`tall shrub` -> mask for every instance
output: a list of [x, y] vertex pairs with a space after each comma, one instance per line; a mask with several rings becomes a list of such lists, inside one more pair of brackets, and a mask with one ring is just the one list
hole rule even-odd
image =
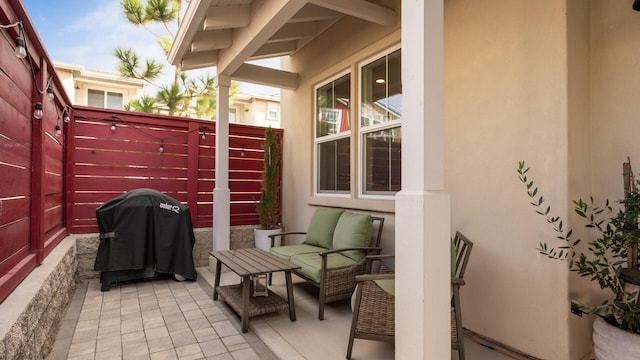
[[261, 180], [261, 194], [260, 201], [257, 207], [257, 211], [259, 216], [259, 221], [261, 229], [268, 230], [279, 228], [280, 217], [278, 200], [279, 184], [279, 165], [280, 157], [278, 145], [278, 136], [269, 125], [265, 130], [265, 139], [263, 144], [264, 156], [264, 168]]

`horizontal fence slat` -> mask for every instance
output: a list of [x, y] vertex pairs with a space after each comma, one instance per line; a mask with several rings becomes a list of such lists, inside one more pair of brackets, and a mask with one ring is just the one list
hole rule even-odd
[[[195, 227], [211, 227], [213, 218], [213, 190], [215, 186], [215, 122], [158, 115], [152, 115], [83, 107], [78, 107], [74, 113], [73, 171], [75, 177], [73, 181], [73, 217], [71, 227], [73, 232], [82, 233], [98, 231], [94, 212], [101, 204], [125, 192], [138, 188], [153, 188], [190, 206]], [[231, 192], [231, 225], [249, 225], [258, 223], [256, 207], [260, 197], [260, 179], [263, 168], [263, 150], [264, 128], [239, 124], [229, 124], [229, 188]], [[197, 171], [190, 170], [189, 146], [194, 146], [194, 140], [197, 144]], [[195, 196], [188, 196], [187, 189], [198, 192]], [[273, 129], [282, 139], [282, 129]], [[198, 131], [197, 142], [190, 131]], [[116, 126], [115, 131], [111, 131], [112, 121]], [[196, 203], [187, 204], [187, 199]], [[163, 152], [158, 151], [163, 144]]]
[[15, 222], [21, 219], [27, 219], [30, 217], [31, 203], [30, 205], [31, 199], [30, 198], [25, 196], [26, 197], [21, 197], [5, 199], [0, 202], [0, 227], [1, 227], [7, 224]]
[[26, 247], [28, 248], [30, 244], [30, 238], [29, 233], [30, 223], [29, 218], [22, 218], [22, 219], [0, 227], [0, 261], [3, 261], [12, 256], [22, 248]]
[[27, 168], [20, 168], [7, 165], [0, 163], [0, 198], [5, 198], [18, 196], [29, 195], [31, 191], [31, 170]]

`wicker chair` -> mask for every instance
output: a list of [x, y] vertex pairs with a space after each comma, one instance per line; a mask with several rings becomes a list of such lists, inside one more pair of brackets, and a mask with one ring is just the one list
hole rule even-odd
[[388, 290], [393, 290], [394, 273], [381, 261], [386, 258], [392, 258], [394, 255], [375, 255], [366, 257], [367, 274], [356, 276], [357, 286], [354, 294], [353, 305], [353, 314], [346, 358], [351, 360], [354, 338], [394, 342], [395, 332], [395, 316], [394, 309], [396, 296]]
[[[329, 249], [316, 248], [315, 252], [298, 254], [284, 259], [294, 263], [299, 264], [311, 261], [318, 264], [319, 272], [319, 278], [315, 278], [306, 273], [301, 269], [292, 271], [298, 276], [319, 288], [319, 302], [318, 319], [323, 321], [325, 304], [337, 300], [349, 298], [354, 292], [356, 285], [355, 277], [365, 273], [366, 266], [364, 257], [347, 267], [332, 268], [332, 263], [346, 253], [356, 251], [360, 251], [367, 255], [379, 254], [382, 248], [380, 247], [384, 218], [371, 216], [372, 236], [369, 246], [361, 247], [345, 247]], [[271, 252], [276, 251], [276, 255], [282, 256], [274, 246], [275, 238], [280, 238], [282, 246], [278, 248], [286, 248], [285, 239], [291, 235], [304, 235], [308, 236], [308, 232], [287, 232], [270, 235], [272, 247]], [[271, 277], [268, 282], [271, 283]]]
[[451, 348], [458, 351], [458, 355], [459, 360], [464, 360], [465, 356], [462, 321], [462, 316], [460, 298], [460, 287], [465, 284], [463, 278], [472, 248], [473, 244], [466, 236], [457, 231], [453, 241], [452, 254], [452, 264], [455, 263], [455, 268], [452, 267], [452, 272], [451, 285], [452, 289], [451, 302]]

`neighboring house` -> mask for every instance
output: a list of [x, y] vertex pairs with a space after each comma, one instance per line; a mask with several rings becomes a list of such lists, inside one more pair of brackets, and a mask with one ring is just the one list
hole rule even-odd
[[141, 95], [145, 85], [145, 81], [137, 79], [126, 78], [117, 73], [113, 73], [86, 69], [81, 65], [70, 64], [59, 62], [54, 62], [55, 69], [73, 105], [80, 105], [121, 110], [128, 102]]
[[258, 95], [242, 93], [236, 93], [230, 102], [229, 109], [229, 123], [239, 123], [266, 127], [269, 126], [276, 128], [280, 128], [280, 100], [279, 96], [262, 95]]
[[[289, 229], [304, 229], [316, 206], [344, 207], [385, 216], [384, 252], [396, 253], [396, 359], [449, 359], [449, 307], [448, 238], [460, 229], [475, 242], [462, 295], [464, 327], [540, 359], [580, 359], [591, 351], [591, 317], [575, 317], [569, 313], [571, 298], [586, 300], [600, 296], [562, 263], [552, 262], [536, 253], [538, 242], [556, 238], [551, 228], [533, 212], [515, 171], [519, 160], [526, 160], [532, 167], [538, 185], [546, 189], [545, 198], [570, 227], [582, 228], [569, 206], [571, 199], [589, 197], [617, 199], [622, 196], [621, 165], [628, 155], [634, 162], [640, 160], [640, 144], [637, 140], [640, 39], [640, 14], [631, 10], [631, 1], [473, 0], [448, 1], [360, 0], [355, 1], [233, 0], [230, 7], [206, 0], [191, 0], [168, 60], [189, 69], [216, 65], [220, 96], [224, 96], [232, 79], [281, 87], [281, 123], [285, 131], [283, 153], [286, 169], [283, 178], [283, 221]], [[281, 70], [262, 68], [246, 61], [283, 55]], [[214, 225], [216, 248], [228, 248], [224, 219]], [[219, 128], [225, 129], [225, 106], [219, 102]], [[224, 198], [223, 185], [215, 191]], [[216, 158], [227, 155], [220, 147]]]
[[[87, 70], [84, 66], [59, 62], [54, 62], [54, 66], [73, 105], [80, 105], [112, 109], [123, 110], [125, 105], [132, 100], [142, 95], [146, 82], [142, 80], [122, 77], [120, 74], [93, 70]], [[279, 96], [249, 94], [245, 93], [238, 93], [231, 99], [230, 110], [230, 122], [261, 126], [271, 126], [275, 128], [280, 127], [280, 113]]]

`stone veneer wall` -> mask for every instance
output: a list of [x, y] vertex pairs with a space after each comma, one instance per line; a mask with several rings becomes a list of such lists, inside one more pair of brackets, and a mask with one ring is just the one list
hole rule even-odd
[[[94, 262], [99, 243], [98, 234], [85, 234], [77, 236], [78, 278], [81, 280], [99, 277], [99, 272], [93, 271]], [[209, 254], [212, 249], [212, 242], [213, 232], [212, 228], [193, 229], [196, 240], [193, 251], [193, 258], [195, 267], [209, 266]], [[233, 226], [230, 231], [231, 238], [230, 243], [231, 249], [247, 248], [254, 247], [254, 236], [253, 231], [256, 226]]]
[[0, 360], [35, 359], [45, 359], [52, 348], [71, 297], [76, 286], [75, 277], [77, 268], [75, 239], [72, 235], [62, 241], [49, 255], [40, 266], [36, 267], [20, 285], [0, 304]]

